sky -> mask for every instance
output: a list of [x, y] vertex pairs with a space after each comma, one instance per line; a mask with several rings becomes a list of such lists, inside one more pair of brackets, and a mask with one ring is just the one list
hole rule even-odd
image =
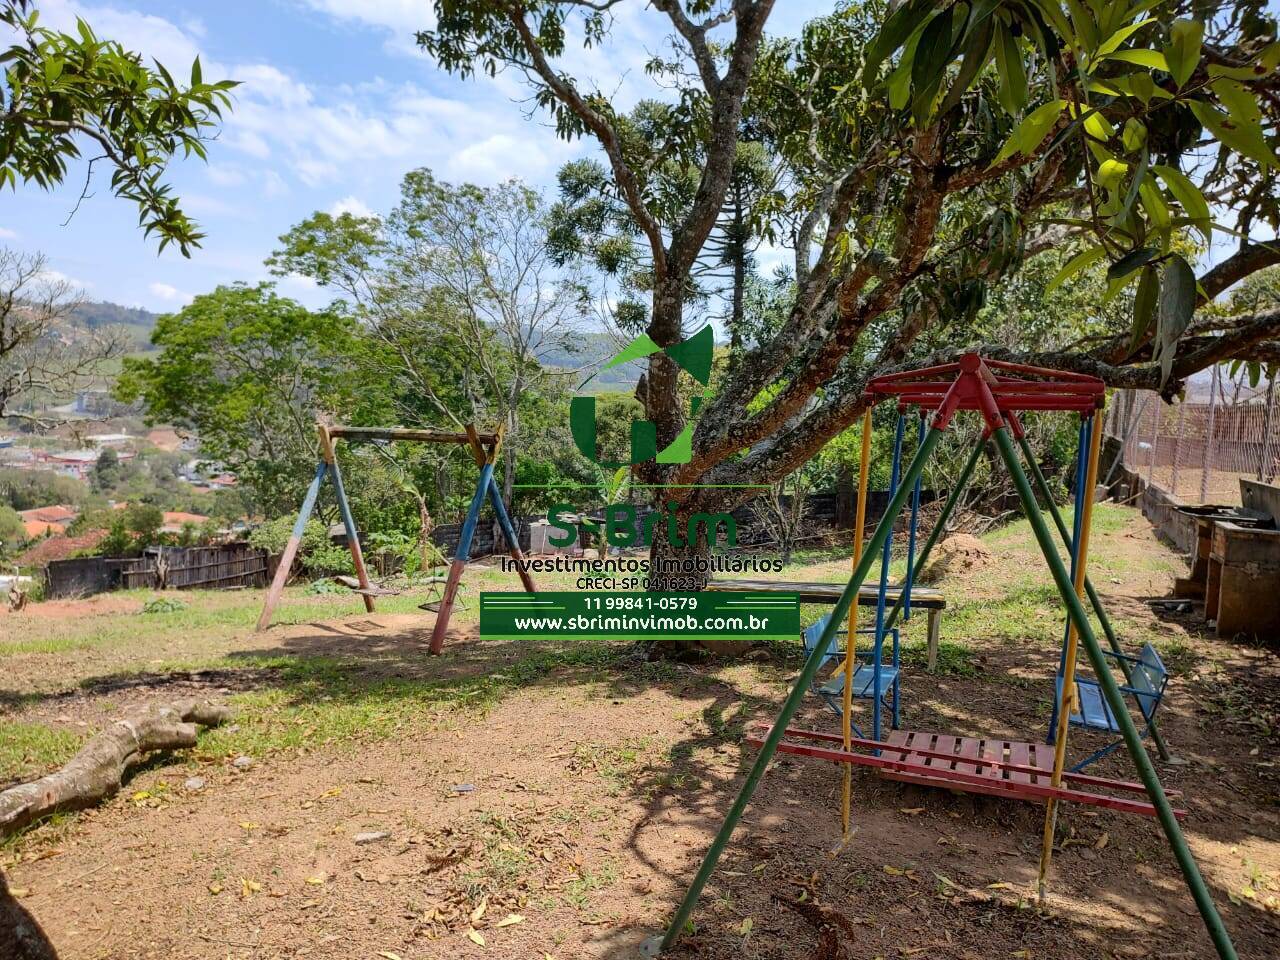
[[[557, 169], [569, 159], [597, 152], [590, 143], [561, 141], [526, 101], [527, 91], [513, 75], [462, 81], [443, 72], [413, 44], [414, 31], [432, 26], [431, 0], [120, 0], [106, 3], [38, 0], [43, 25], [73, 29], [75, 16], [86, 18], [98, 34], [164, 63], [177, 76], [185, 76], [199, 54], [205, 80], [238, 79], [234, 108], [209, 151], [209, 161], [174, 161], [170, 178], [187, 211], [208, 235], [189, 260], [143, 237], [134, 205], [111, 196], [107, 169], [99, 168], [93, 193], [69, 219], [83, 184], [84, 169], [74, 169], [64, 186], [49, 193], [28, 185], [0, 195], [0, 245], [48, 255], [51, 270], [81, 287], [86, 297], [168, 312], [221, 284], [270, 279], [262, 263], [288, 228], [318, 210], [381, 213], [393, 206], [403, 173], [424, 165], [445, 181], [492, 184], [514, 176], [550, 193]], [[615, 38], [599, 51], [574, 50], [567, 64], [574, 77], [594, 80], [622, 108], [653, 92], [642, 69], [649, 56], [663, 48], [666, 19], [641, 0], [618, 6]], [[832, 0], [780, 0], [769, 32], [793, 35], [804, 20], [832, 9]], [[280, 278], [279, 291], [316, 307], [330, 298], [303, 277]]]

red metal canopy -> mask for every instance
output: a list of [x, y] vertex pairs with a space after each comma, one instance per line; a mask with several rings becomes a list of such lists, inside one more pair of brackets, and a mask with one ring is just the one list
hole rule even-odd
[[986, 359], [973, 352], [965, 354], [956, 362], [873, 378], [867, 385], [868, 393], [897, 397], [901, 405], [913, 405], [937, 411], [933, 424], [942, 430], [957, 410], [975, 410], [982, 413], [990, 431], [1007, 423], [1018, 433], [1021, 429], [1016, 413], [1027, 410], [1051, 410], [1074, 411], [1087, 416], [1102, 406], [1106, 389], [1103, 380], [1093, 376]]

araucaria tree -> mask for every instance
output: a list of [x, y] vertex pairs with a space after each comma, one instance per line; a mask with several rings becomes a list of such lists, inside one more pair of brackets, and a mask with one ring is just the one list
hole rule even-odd
[[[653, 0], [645, 5], [672, 35], [674, 54], [654, 61], [649, 72], [660, 80], [646, 119], [662, 116], [666, 128], [640, 137], [607, 95], [578, 83], [564, 67], [570, 44], [607, 45], [619, 0], [437, 0], [438, 24], [417, 39], [444, 67], [464, 75], [510, 71], [522, 76], [564, 137], [594, 137], [610, 169], [601, 191], [625, 205], [653, 266], [647, 334], [663, 347], [679, 339], [691, 276], [724, 212], [740, 143], [758, 139], [777, 157], [777, 185], [760, 202], [770, 228], [788, 227], [794, 252], [794, 293], [781, 326], [744, 351], [699, 413], [690, 463], [641, 468], [684, 513], [725, 508], [742, 495], [722, 485], [774, 482], [792, 471], [860, 416], [867, 377], [943, 349], [979, 346], [993, 355], [1098, 374], [1115, 386], [1158, 388], [1169, 397], [1192, 372], [1224, 359], [1270, 363], [1279, 352], [1280, 311], [1194, 320], [1195, 310], [1250, 273], [1280, 260], [1280, 243], [1248, 239], [1277, 229], [1275, 131], [1280, 53], [1274, 22], [1256, 0], [1211, 7], [1174, 2], [1007, 0], [842, 4], [790, 41], [765, 37], [774, 0]], [[1079, 251], [1055, 281], [1068, 282], [1081, 271], [1106, 271], [1107, 295], [1130, 303], [1127, 321], [1084, 343], [1047, 336], [1048, 350], [979, 342], [973, 319], [991, 289], [1013, 278], [1030, 258], [1069, 245]], [[662, 447], [686, 426], [674, 362], [655, 352], [640, 396]], [[1240, 239], [1239, 248], [1196, 277], [1192, 251], [1217, 229]], [[695, 183], [678, 197], [665, 188], [671, 161], [697, 169]]]

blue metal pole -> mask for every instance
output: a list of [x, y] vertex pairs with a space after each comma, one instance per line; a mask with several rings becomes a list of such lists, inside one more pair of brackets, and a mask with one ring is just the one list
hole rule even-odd
[[313, 478], [306, 493], [292, 532], [283, 552], [261, 613], [254, 630], [260, 631], [266, 628], [270, 623], [288, 577], [308, 521], [313, 511], [323, 479], [329, 467], [322, 459], [318, 464]]
[[[1084, 489], [1087, 473], [1087, 460], [1093, 419], [1082, 417], [1078, 431], [1077, 464], [1073, 513], [1073, 532], [1071, 542], [1068, 546], [1070, 558], [1070, 575], [1074, 584], [1078, 560], [1078, 546], [1080, 542], [1084, 509]], [[1046, 743], [1051, 744], [1055, 743], [1059, 716], [1059, 700], [1055, 691]], [[1065, 659], [1071, 623], [1068, 615], [1064, 628], [1064, 633], [1056, 677], [1064, 677], [1066, 664]]]
[[[881, 735], [882, 650], [885, 632], [884, 628], [889, 570], [892, 545], [892, 525], [890, 527], [882, 548], [880, 578], [878, 586], [873, 654], [873, 739], [880, 740]], [[901, 464], [901, 457], [905, 428], [905, 415], [900, 411], [896, 425], [889, 493], [890, 502], [898, 492]]]
[[479, 480], [461, 530], [458, 547], [449, 572], [430, 643], [429, 652], [438, 655], [443, 649], [444, 638], [462, 574], [469, 559], [473, 539], [483, 503], [489, 494], [493, 479], [494, 464], [487, 461], [482, 467]]
[[[909, 621], [911, 613], [911, 594], [914, 582], [916, 545], [923, 479], [922, 474], [914, 484], [911, 506], [906, 574], [903, 586], [903, 621]], [[923, 411], [919, 417], [917, 450], [924, 441], [927, 427]]]

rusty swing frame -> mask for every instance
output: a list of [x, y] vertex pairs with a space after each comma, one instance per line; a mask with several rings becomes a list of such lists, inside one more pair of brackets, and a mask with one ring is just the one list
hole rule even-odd
[[[472, 424], [465, 424], [463, 432], [399, 427], [360, 427], [322, 423], [317, 423], [320, 459], [272, 581], [255, 629], [260, 632], [270, 625], [301, 542], [306, 524], [314, 511], [320, 489], [326, 476], [331, 479], [350, 550], [358, 584], [356, 591], [362, 597], [366, 612], [374, 613], [376, 589], [370, 583], [357, 528], [352, 514], [335, 453], [335, 441], [400, 441], [468, 446], [481, 472], [461, 530], [457, 549], [449, 570], [429, 646], [429, 653], [441, 654], [463, 572], [470, 558], [471, 547], [485, 500], [489, 500], [513, 559], [520, 561], [524, 559], [516, 532], [494, 477], [495, 465], [502, 446], [503, 434], [501, 427], [489, 433], [479, 433]], [[517, 564], [517, 571], [527, 593], [537, 592], [535, 586], [523, 564]]]

